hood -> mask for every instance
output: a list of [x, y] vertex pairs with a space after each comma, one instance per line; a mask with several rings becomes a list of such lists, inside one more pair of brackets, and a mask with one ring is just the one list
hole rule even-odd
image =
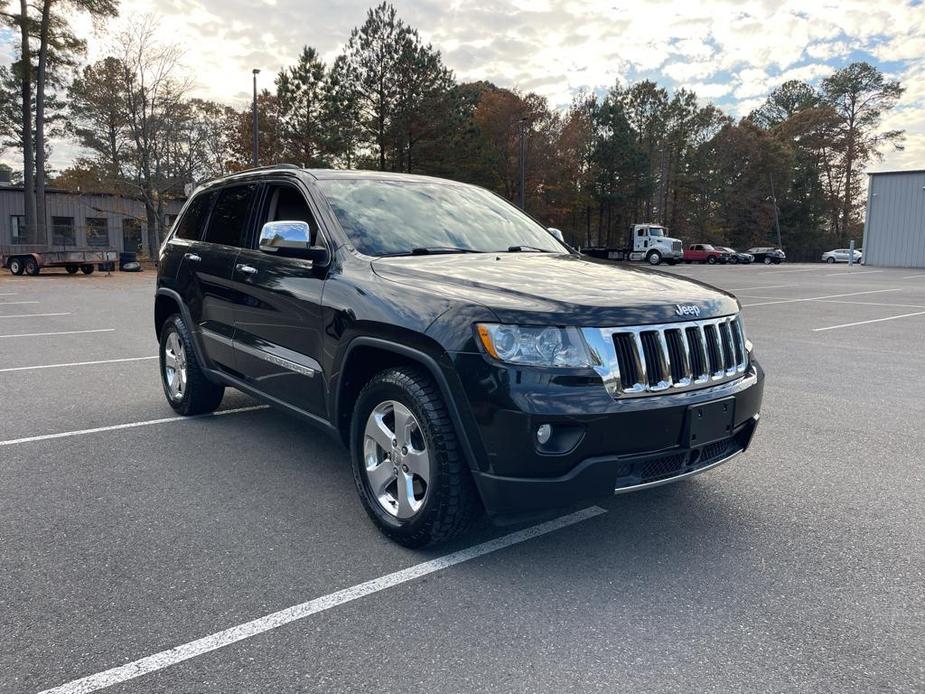
[[537, 324], [560, 324], [600, 327], [690, 320], [694, 311], [689, 309], [679, 316], [678, 306], [697, 307], [700, 317], [727, 315], [738, 311], [738, 302], [732, 294], [699, 282], [646, 268], [615, 264], [574, 255], [538, 253], [487, 253], [383, 258], [371, 262], [374, 272], [386, 280], [427, 290], [457, 302], [477, 303], [492, 310], [502, 322]]

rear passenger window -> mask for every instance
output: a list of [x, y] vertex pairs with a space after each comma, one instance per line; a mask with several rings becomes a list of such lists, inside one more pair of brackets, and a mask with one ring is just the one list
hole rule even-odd
[[251, 205], [256, 187], [256, 183], [226, 188], [220, 191], [218, 199], [211, 214], [205, 239], [207, 242], [239, 247], [242, 245], [251, 209]]
[[210, 204], [213, 197], [213, 192], [205, 192], [194, 197], [177, 224], [177, 229], [175, 235], [176, 238], [191, 240], [199, 240], [201, 237], [203, 224], [208, 213]]

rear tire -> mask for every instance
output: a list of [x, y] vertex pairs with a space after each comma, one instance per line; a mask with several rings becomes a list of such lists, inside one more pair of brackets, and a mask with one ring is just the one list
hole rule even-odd
[[77, 270], [79, 269], [77, 265], [67, 265], [65, 268], [68, 274], [75, 274], [79, 271]]
[[763, 261], [765, 265], [769, 265], [772, 264], [772, 261], [770, 257], [765, 257]]
[[40, 273], [40, 269], [38, 264], [36, 260], [32, 257], [26, 257], [23, 262], [24, 270], [26, 274], [32, 276], [36, 276]]
[[460, 448], [455, 430], [438, 387], [428, 373], [417, 367], [405, 366], [381, 371], [362, 390], [355, 405], [351, 425], [351, 456], [355, 482], [360, 498], [367, 513], [383, 534], [401, 545], [414, 548], [446, 541], [465, 532], [480, 513], [481, 507], [470, 471]]
[[85, 264], [80, 267], [81, 272], [86, 275], [90, 275], [94, 272], [95, 268], [92, 264]]
[[160, 373], [164, 392], [170, 406], [181, 415], [190, 416], [213, 412], [221, 403], [225, 390], [224, 386], [213, 383], [205, 376], [202, 366], [197, 359], [190, 332], [179, 314], [173, 314], [165, 321], [161, 333], [159, 353]]
[[738, 260], [736, 257], [732, 257], [727, 261], [731, 264], [738, 264], [739, 261]]
[[8, 266], [11, 273], [16, 276], [21, 276], [24, 272], [24, 265], [22, 259], [18, 257], [15, 257], [10, 259]]

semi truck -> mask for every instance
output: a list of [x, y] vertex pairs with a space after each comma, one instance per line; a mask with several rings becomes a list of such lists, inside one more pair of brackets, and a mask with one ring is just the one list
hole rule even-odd
[[622, 247], [592, 247], [582, 248], [581, 252], [589, 256], [618, 261], [645, 261], [652, 265], [658, 265], [664, 262], [674, 265], [683, 259], [683, 249], [682, 242], [678, 239], [668, 236], [668, 229], [660, 225], [649, 223], [637, 223], [629, 231], [629, 237], [626, 244]]

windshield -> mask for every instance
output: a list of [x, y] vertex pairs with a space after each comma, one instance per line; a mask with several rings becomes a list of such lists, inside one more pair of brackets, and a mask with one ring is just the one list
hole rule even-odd
[[660, 227], [649, 227], [649, 235], [654, 237], [658, 237], [665, 236], [665, 229]]
[[510, 249], [562, 253], [568, 252], [551, 234], [518, 209], [485, 190], [473, 186], [449, 184], [440, 182], [394, 181], [371, 179], [327, 179], [318, 183], [346, 234], [358, 251], [371, 256], [410, 254], [415, 251], [430, 250], [437, 252], [506, 252]]

